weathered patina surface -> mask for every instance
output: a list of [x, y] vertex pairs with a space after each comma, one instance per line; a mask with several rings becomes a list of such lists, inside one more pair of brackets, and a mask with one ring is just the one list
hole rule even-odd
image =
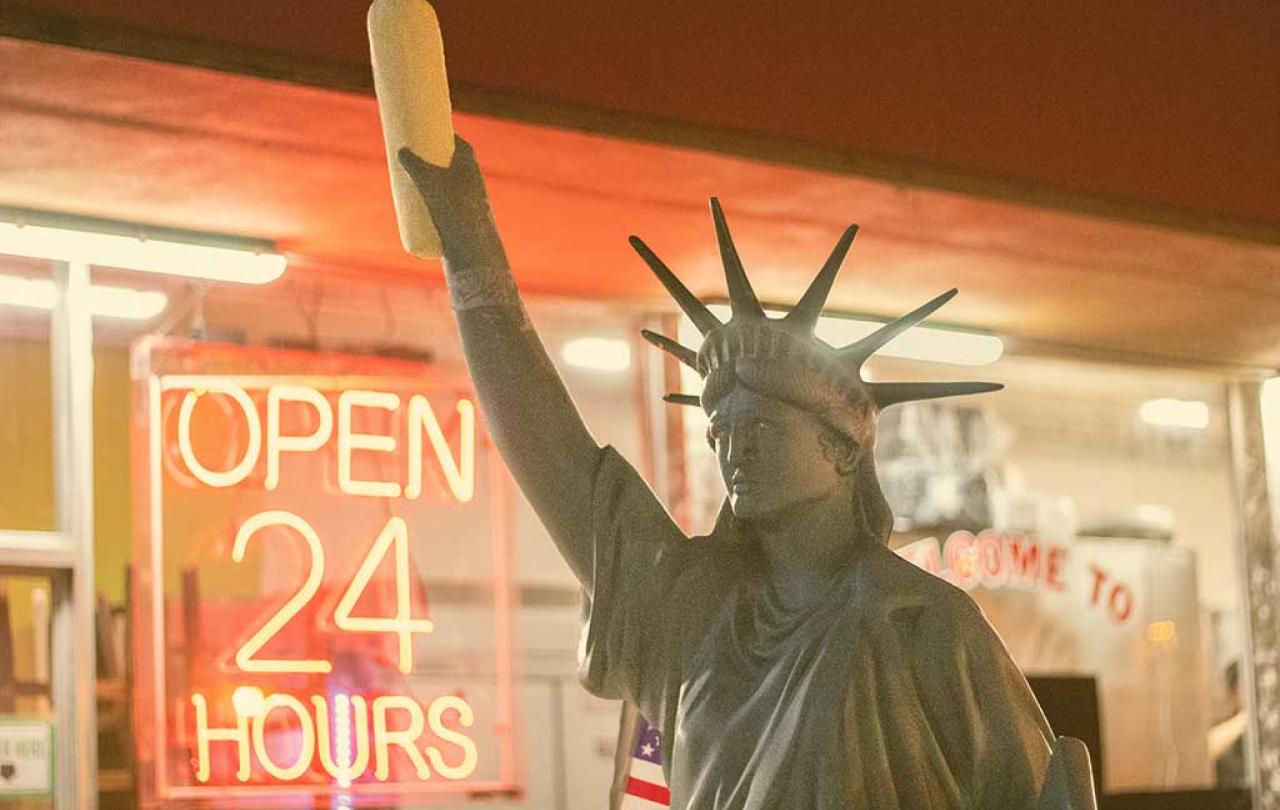
[[[1083, 789], [1078, 749], [1057, 757], [1051, 732], [1024, 678], [975, 604], [963, 592], [901, 560], [885, 547], [892, 520], [873, 473], [875, 418], [880, 409], [901, 401], [993, 390], [989, 384], [867, 384], [857, 370], [870, 353], [951, 298], [947, 293], [856, 344], [837, 350], [813, 338], [813, 325], [856, 230], [850, 227], [798, 306], [784, 319], [766, 319], [747, 282], [718, 202], [711, 203], [735, 314], [726, 324], [715, 319], [640, 240], [632, 243], [706, 338], [697, 352], [652, 334], [647, 338], [699, 371], [704, 391], [671, 400], [703, 407], [728, 494], [713, 533], [688, 539], [625, 459], [592, 439], [523, 312], [493, 220], [473, 152], [459, 139], [451, 167], [436, 168], [403, 151], [400, 158], [421, 191], [444, 246], [446, 274], [477, 395], [508, 466], [584, 588], [581, 679], [594, 694], [633, 700], [664, 735], [673, 807], [693, 810], [993, 808], [1092, 808], [1085, 755]], [[1058, 773], [1050, 795], [1037, 800], [1047, 773]]]

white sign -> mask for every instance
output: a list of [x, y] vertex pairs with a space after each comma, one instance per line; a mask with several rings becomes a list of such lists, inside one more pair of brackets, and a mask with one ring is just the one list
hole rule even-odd
[[31, 794], [50, 794], [52, 786], [53, 756], [52, 728], [49, 723], [37, 720], [0, 718], [0, 796]]

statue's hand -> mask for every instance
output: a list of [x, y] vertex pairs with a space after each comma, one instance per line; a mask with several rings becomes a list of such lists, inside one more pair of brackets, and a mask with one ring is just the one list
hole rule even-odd
[[456, 267], [487, 267], [491, 269], [506, 268], [506, 258], [493, 221], [483, 179], [471, 145], [455, 134], [455, 149], [449, 167], [440, 167], [428, 163], [406, 146], [398, 151], [399, 162], [412, 179], [440, 236], [446, 260]]

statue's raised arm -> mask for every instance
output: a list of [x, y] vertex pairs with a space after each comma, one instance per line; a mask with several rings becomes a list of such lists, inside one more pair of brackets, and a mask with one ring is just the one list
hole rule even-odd
[[494, 441], [516, 480], [579, 581], [590, 589], [590, 507], [587, 496], [601, 449], [587, 429], [531, 325], [517, 291], [492, 215], [473, 149], [459, 137], [451, 163], [446, 169], [430, 165], [406, 148], [398, 156], [420, 192], [443, 244], [445, 273], [471, 375]]

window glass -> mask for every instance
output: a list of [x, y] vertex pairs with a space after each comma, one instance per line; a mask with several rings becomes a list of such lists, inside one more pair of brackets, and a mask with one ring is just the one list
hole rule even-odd
[[[0, 468], [5, 484], [0, 490], [0, 529], [52, 531], [55, 527], [52, 409], [49, 330], [49, 311], [4, 305], [0, 310]], [[49, 280], [49, 270], [46, 264], [0, 256], [0, 274], [6, 278]]]

